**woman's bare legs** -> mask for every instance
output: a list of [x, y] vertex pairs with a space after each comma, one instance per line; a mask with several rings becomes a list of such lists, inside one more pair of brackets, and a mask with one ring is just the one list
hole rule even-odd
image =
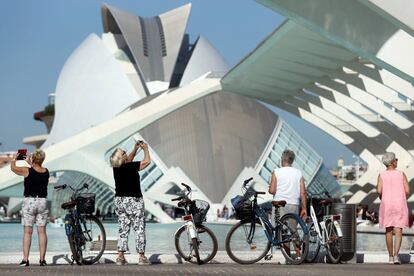
[[23, 259], [24, 261], [28, 261], [31, 244], [32, 237], [33, 231], [33, 227], [31, 226], [24, 226], [23, 246]]
[[394, 252], [394, 256], [398, 256], [401, 245], [402, 239], [402, 228], [394, 227], [395, 237]]
[[389, 257], [393, 257], [394, 256], [393, 251], [393, 227], [387, 227], [386, 230], [386, 243], [389, 255]]
[[45, 256], [47, 247], [47, 239], [46, 230], [46, 226], [37, 226], [37, 230], [38, 234], [39, 245], [40, 261], [41, 261], [45, 260]]

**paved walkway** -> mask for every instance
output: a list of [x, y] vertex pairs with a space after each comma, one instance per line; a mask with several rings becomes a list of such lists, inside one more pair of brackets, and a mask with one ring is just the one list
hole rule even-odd
[[45, 267], [35, 266], [27, 267], [18, 267], [15, 265], [0, 265], [0, 275], [40, 275], [44, 276], [51, 275], [108, 275], [112, 276], [123, 275], [174, 275], [178, 276], [193, 275], [235, 275], [239, 276], [244, 275], [305, 275], [310, 276], [331, 275], [346, 276], [353, 275], [376, 276], [385, 276], [414, 275], [414, 264], [399, 265], [377, 264], [341, 264], [337, 265], [317, 264], [304, 264], [296, 266], [290, 265], [260, 264], [249, 265], [227, 264], [209, 264], [200, 266], [189, 264], [171, 264], [140, 266], [135, 265], [119, 266], [111, 264], [99, 264], [90, 266], [64, 265], [57, 265]]
[[[382, 263], [384, 264], [388, 262], [388, 252], [377, 252], [358, 252], [354, 258], [347, 263]], [[163, 254], [147, 252], [146, 254], [152, 264], [183, 264], [187, 263], [177, 253]], [[60, 265], [69, 264], [71, 263], [71, 254], [67, 252], [47, 252], [46, 256], [46, 260], [48, 264]], [[0, 253], [0, 264], [16, 264], [20, 262], [22, 257], [21, 252], [11, 252], [9, 253]], [[225, 251], [218, 251], [211, 263], [216, 264], [234, 264], [234, 262], [230, 259]], [[263, 259], [259, 263], [266, 264], [285, 264], [285, 259], [279, 250], [275, 251], [271, 260], [267, 261]], [[116, 259], [117, 254], [111, 253], [112, 254], [105, 253], [99, 261], [102, 264], [114, 264]], [[414, 264], [414, 254], [410, 254], [409, 252], [401, 252], [400, 257], [402, 263], [409, 263]], [[136, 264], [138, 260], [138, 254], [133, 253], [131, 254], [126, 254], [127, 261], [131, 264]], [[28, 260], [34, 265], [38, 265], [39, 256], [38, 252], [32, 252]]]

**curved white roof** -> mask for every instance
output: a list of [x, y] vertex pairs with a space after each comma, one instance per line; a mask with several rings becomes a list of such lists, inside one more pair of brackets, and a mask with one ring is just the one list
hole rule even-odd
[[91, 33], [71, 55], [67, 60], [60, 74], [56, 87], [55, 110], [56, 110], [53, 127], [49, 136], [43, 147], [43, 148], [61, 141], [91, 127], [99, 124], [110, 119], [139, 99], [138, 95], [134, 88], [122, 70], [112, 54], [105, 46], [99, 37]]
[[204, 36], [200, 36], [196, 43], [192, 52], [191, 57], [187, 65], [180, 83], [180, 87], [181, 86], [185, 85], [198, 78], [208, 72], [217, 72], [223, 75], [230, 69], [228, 65], [220, 54], [209, 42]]

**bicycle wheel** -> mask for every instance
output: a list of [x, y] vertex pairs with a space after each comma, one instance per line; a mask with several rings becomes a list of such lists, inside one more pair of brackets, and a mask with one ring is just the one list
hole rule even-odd
[[253, 224], [250, 218], [239, 222], [232, 227], [228, 233], [226, 237], [225, 244], [226, 251], [229, 257], [234, 261], [240, 264], [252, 264], [262, 259], [266, 255], [270, 248], [270, 242], [267, 237], [265, 233], [261, 224], [260, 220], [256, 219], [256, 220]]
[[343, 246], [342, 237], [338, 237], [338, 234], [335, 226], [333, 222], [329, 220], [326, 223], [326, 229], [328, 234], [326, 248], [327, 253], [326, 258], [327, 256], [327, 262], [334, 264], [335, 264], [339, 263], [342, 256], [343, 250]]
[[311, 263], [313, 263], [316, 259], [318, 256], [320, 249], [321, 243], [317, 233], [316, 228], [317, 226], [312, 222], [311, 222], [308, 227], [309, 231], [309, 246], [308, 253], [306, 258], [306, 262]]
[[98, 261], [101, 257], [104, 252], [106, 245], [106, 235], [105, 230], [102, 224], [98, 218], [93, 215], [85, 215], [81, 224], [81, 255], [82, 263], [87, 265], [92, 264]]
[[207, 263], [212, 260], [215, 256], [217, 252], [218, 248], [218, 244], [216, 236], [214, 234], [208, 227], [201, 225], [201, 226], [197, 228], [198, 238], [198, 249], [201, 262], [202, 264]]
[[[197, 228], [198, 236], [198, 251], [201, 264], [207, 263], [213, 259], [216, 254], [218, 249], [218, 245], [217, 240], [213, 232], [207, 227], [203, 225]], [[175, 236], [175, 245], [176, 249], [179, 254], [183, 259], [192, 263], [197, 263], [197, 261], [194, 257], [195, 253], [195, 248], [193, 243], [187, 231], [185, 226], [182, 226], [177, 232]]]
[[297, 215], [291, 214], [286, 214], [281, 218], [279, 222], [278, 237], [280, 244], [280, 248], [282, 253], [286, 259], [287, 263], [294, 264], [301, 264], [306, 258], [308, 252], [309, 242], [309, 233], [307, 233], [306, 225], [301, 220]]
[[199, 246], [198, 248], [199, 244], [197, 238], [192, 238], [192, 245], [194, 250], [194, 254], [196, 258], [198, 266], [199, 265], [201, 265], [201, 262], [199, 252]]
[[73, 233], [68, 236], [68, 240], [72, 254], [72, 260], [76, 262], [76, 264], [81, 265], [82, 265], [82, 260], [81, 256], [82, 252], [80, 249], [80, 245], [79, 247], [74, 233]]
[[178, 230], [175, 235], [175, 246], [178, 253], [184, 260], [193, 263], [198, 263], [197, 257], [197, 255], [199, 259], [198, 247], [198, 243], [193, 243], [193, 240], [190, 235], [185, 225], [182, 225]]

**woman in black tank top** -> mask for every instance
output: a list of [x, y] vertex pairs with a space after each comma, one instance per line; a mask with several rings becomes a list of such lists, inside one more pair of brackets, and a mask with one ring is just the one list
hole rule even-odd
[[49, 182], [49, 171], [45, 168], [41, 166], [45, 158], [45, 153], [41, 150], [35, 150], [31, 156], [24, 160], [32, 167], [24, 167], [16, 166], [16, 160], [19, 154], [18, 152], [11, 164], [11, 170], [18, 175], [24, 176], [24, 197], [22, 208], [22, 223], [24, 227], [23, 248], [23, 258], [19, 266], [29, 266], [29, 254], [33, 230], [33, 225], [36, 221], [39, 243], [40, 258], [39, 262], [41, 266], [46, 266], [45, 255], [47, 246], [46, 225], [48, 215], [47, 202], [47, 186]]

